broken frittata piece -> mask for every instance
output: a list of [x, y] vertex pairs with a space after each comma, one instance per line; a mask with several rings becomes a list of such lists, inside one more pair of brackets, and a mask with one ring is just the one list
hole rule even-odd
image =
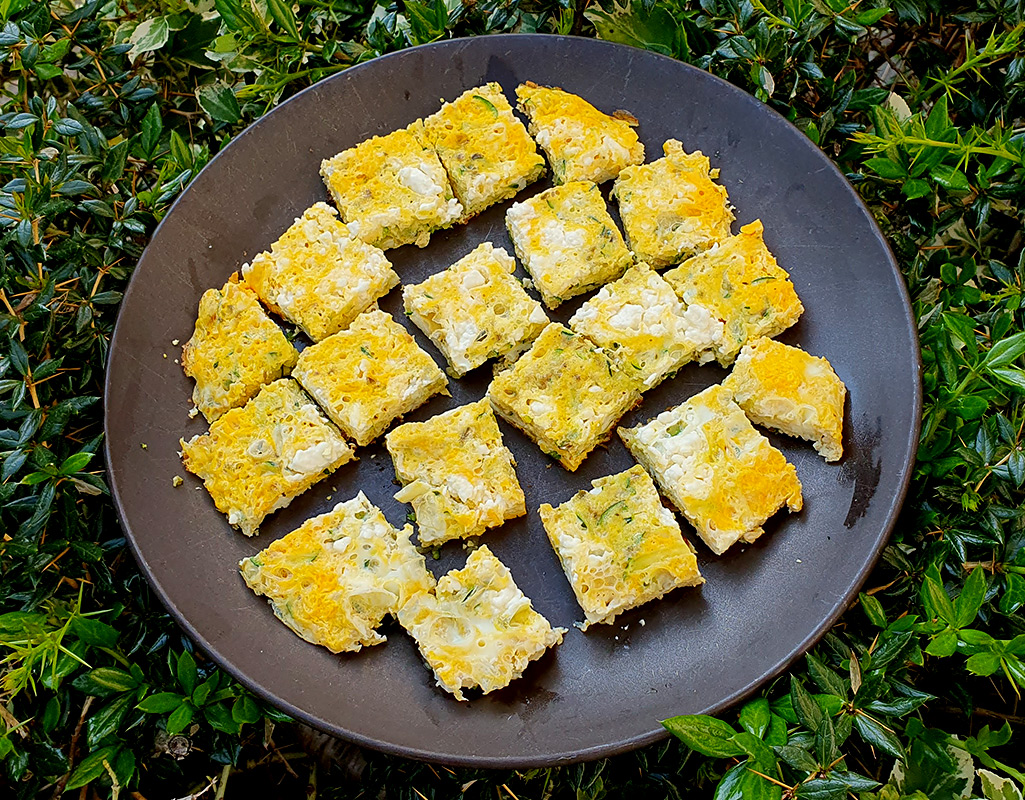
[[417, 120], [407, 127], [383, 136], [374, 136], [322, 162], [320, 171], [326, 185], [352, 235], [384, 250], [414, 243], [420, 247], [426, 246], [432, 233], [455, 223], [463, 216], [464, 208], [454, 196], [446, 172], [425, 135], [423, 121]]
[[439, 111], [424, 120], [424, 130], [447, 172], [453, 188], [463, 208], [463, 221], [478, 214], [489, 206], [511, 197], [542, 176], [546, 165], [523, 124], [513, 113], [499, 83], [488, 84], [468, 90], [453, 101], [445, 103]]
[[405, 312], [442, 352], [449, 364], [448, 372], [457, 379], [492, 358], [512, 359], [532, 342], [549, 321], [541, 305], [529, 296], [514, 276], [515, 260], [504, 250], [485, 242], [447, 269], [433, 275], [422, 283], [402, 287]]
[[437, 393], [448, 394], [445, 374], [417, 344], [412, 336], [386, 312], [376, 309], [361, 314], [348, 328], [306, 349], [301, 354], [292, 374], [340, 428], [360, 446], [365, 446], [386, 430], [393, 420], [417, 408]]
[[568, 471], [575, 471], [590, 451], [605, 440], [618, 420], [640, 400], [640, 394], [636, 383], [616, 367], [608, 357], [590, 341], [558, 323], [552, 323], [545, 328], [529, 350], [507, 370], [496, 375], [486, 394], [498, 414], [522, 430], [536, 442], [542, 451], [556, 459]]
[[675, 588], [703, 584], [693, 549], [683, 537], [679, 524], [672, 512], [663, 507], [655, 486], [643, 468], [636, 465], [627, 471], [594, 480], [590, 491], [582, 490], [556, 508], [546, 504], [540, 505], [539, 512], [547, 534], [585, 616], [584, 631], [592, 624], [609, 623], [620, 613], [659, 598]]
[[392, 458], [396, 474], [403, 487], [395, 496], [398, 501], [412, 504], [415, 513], [420, 544], [426, 546], [478, 535], [511, 519], [525, 514], [525, 499], [514, 469], [515, 462], [511, 453], [505, 445], [492, 408], [486, 398], [430, 418], [424, 422], [411, 422], [399, 426], [387, 434], [386, 445]]
[[530, 275], [546, 306], [554, 309], [565, 300], [595, 288], [619, 277], [632, 261], [632, 257], [617, 226], [610, 216], [598, 187], [594, 183], [571, 182], [547, 190], [510, 207], [506, 215], [506, 223], [516, 254]]
[[297, 496], [354, 457], [352, 448], [294, 380], [286, 378], [269, 384], [244, 406], [228, 411], [212, 424], [208, 432], [181, 443], [184, 467], [201, 478], [219, 510], [228, 516], [228, 522], [247, 536], [255, 535], [266, 515], [286, 506]]
[[425, 660], [434, 672], [438, 685], [459, 700], [465, 700], [462, 690], [480, 688], [484, 694], [503, 688], [522, 675], [528, 664], [561, 642], [566, 629], [552, 627], [516, 585], [507, 567], [485, 546], [481, 546], [468, 557], [465, 568], [449, 572], [438, 581], [435, 594], [418, 594], [401, 608], [398, 615], [400, 623], [414, 638]]
[[209, 423], [213, 422], [230, 409], [244, 404], [265, 385], [288, 374], [298, 358], [298, 353], [281, 330], [263, 310], [255, 292], [234, 273], [221, 290], [211, 289], [202, 294], [194, 333], [183, 348], [181, 362], [185, 374], [195, 379], [193, 402]]
[[715, 328], [702, 325], [703, 318], [686, 310], [670, 285], [656, 272], [642, 262], [629, 268], [620, 279], [603, 287], [598, 293], [581, 306], [569, 321], [570, 328], [599, 345], [621, 370], [638, 381], [643, 392], [651, 389], [711, 345]]
[[734, 216], [730, 208], [726, 189], [714, 182], [719, 170], [710, 169], [709, 159], [699, 151], [687, 154], [678, 140], [668, 140], [663, 145], [664, 157], [653, 162], [624, 169], [616, 180], [612, 192], [618, 203], [628, 245], [638, 259], [658, 269], [678, 263], [685, 258], [706, 249], [729, 236]]
[[337, 212], [321, 201], [311, 207], [265, 252], [259, 253], [250, 264], [243, 265], [243, 275], [270, 310], [301, 327], [313, 341], [319, 341], [348, 326], [355, 317], [398, 284], [399, 279], [381, 250], [351, 236], [348, 227], [337, 219]]
[[837, 461], [843, 456], [842, 433], [846, 388], [826, 358], [813, 356], [800, 349], [763, 337], [746, 344], [737, 358], [732, 372], [723, 383], [753, 423], [776, 430], [788, 435], [811, 441], [816, 451], [828, 461]]
[[410, 542], [411, 525], [397, 531], [361, 491], [354, 499], [338, 504], [330, 511], [310, 519], [256, 555], [240, 561], [240, 571], [247, 585], [256, 593], [267, 597], [276, 616], [301, 638], [335, 652], [351, 652], [386, 641], [377, 630], [387, 615], [394, 615], [416, 595], [433, 591], [435, 582], [422, 556]]
[[804, 309], [787, 272], [779, 266], [763, 242], [763, 227], [760, 219], [742, 227], [739, 235], [727, 237], [717, 246], [685, 261], [678, 267], [665, 273], [664, 277], [692, 313], [723, 323], [720, 336], [706, 352], [724, 366], [731, 364], [744, 344], [760, 336], [773, 337], [795, 324]]
[[529, 131], [545, 152], [556, 184], [564, 184], [573, 181], [589, 181], [598, 184], [617, 177], [625, 167], [644, 163], [644, 148], [633, 129], [638, 120], [622, 111], [610, 116], [603, 113], [582, 98], [558, 88], [548, 88], [527, 82], [517, 87], [518, 108], [529, 117]]
[[756, 430], [732, 398], [729, 389], [715, 385], [640, 426], [618, 431], [633, 455], [654, 479], [665, 495], [694, 526], [703, 540], [718, 555], [738, 541], [753, 542], [765, 532], [761, 526], [783, 506], [795, 512], [803, 508], [802, 488], [793, 465]]

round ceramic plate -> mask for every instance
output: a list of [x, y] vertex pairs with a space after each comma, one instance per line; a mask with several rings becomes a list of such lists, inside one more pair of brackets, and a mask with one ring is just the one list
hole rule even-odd
[[[915, 450], [921, 403], [917, 341], [904, 286], [884, 238], [848, 183], [815, 144], [766, 106], [720, 79], [666, 57], [594, 40], [511, 34], [452, 41], [407, 50], [349, 69], [293, 97], [238, 136], [189, 186], [159, 227], [135, 272], [123, 303], [110, 354], [105, 408], [109, 477], [120, 518], [141, 567], [167, 608], [203, 650], [247, 686], [293, 716], [354, 742], [397, 754], [453, 764], [520, 766], [564, 763], [622, 752], [664, 736], [659, 720], [678, 714], [721, 711], [781, 671], [822, 635], [850, 602], [879, 555], [904, 497]], [[760, 217], [768, 246], [790, 273], [807, 312], [781, 339], [829, 359], [849, 389], [843, 461], [827, 465], [807, 443], [769, 435], [799, 472], [806, 504], [801, 514], [776, 516], [759, 543], [715, 557], [696, 538], [704, 587], [681, 590], [583, 634], [572, 625], [583, 618], [537, 516], [540, 503], [559, 504], [595, 478], [627, 469], [633, 462], [617, 437], [569, 474], [512, 427], [502, 424], [526, 495], [528, 514], [483, 537], [534, 604], [554, 624], [571, 628], [564, 641], [506, 689], [461, 704], [436, 687], [410, 639], [392, 622], [387, 643], [344, 657], [298, 639], [243, 582], [236, 565], [311, 517], [362, 491], [398, 526], [409, 509], [395, 502], [392, 465], [382, 445], [363, 448], [358, 463], [346, 466], [269, 519], [252, 541], [232, 530], [195, 477], [183, 471], [178, 440], [206, 430], [201, 418], [188, 418], [192, 386], [176, 361], [193, 330], [200, 296], [272, 243], [305, 208], [328, 197], [318, 173], [320, 161], [369, 137], [406, 126], [471, 87], [497, 80], [509, 96], [526, 80], [575, 92], [608, 113], [622, 108], [635, 114], [649, 159], [658, 158], [668, 137], [709, 156], [737, 211], [735, 228]], [[406, 247], [388, 252], [403, 282], [419, 282], [487, 240], [512, 252], [504, 225], [507, 202], [454, 229], [436, 234], [427, 248]], [[722, 369], [692, 365], [648, 395], [622, 422], [634, 426], [723, 378]], [[482, 397], [491, 373], [487, 366], [451, 384], [452, 398], [438, 397], [407, 418], [418, 420]], [[464, 563], [466, 552], [452, 542], [429, 565], [437, 576]], [[397, 288], [381, 304], [408, 328]], [[552, 316], [564, 322], [585, 298], [576, 298]], [[419, 343], [443, 365], [442, 357], [417, 330]], [[544, 180], [518, 199], [551, 184]]]

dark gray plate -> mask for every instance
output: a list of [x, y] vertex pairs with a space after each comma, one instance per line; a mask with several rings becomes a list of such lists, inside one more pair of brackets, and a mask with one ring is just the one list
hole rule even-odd
[[[292, 715], [355, 742], [402, 755], [450, 763], [512, 767], [563, 763], [622, 752], [664, 736], [658, 720], [677, 714], [720, 711], [784, 669], [824, 633], [846, 607], [879, 555], [904, 496], [915, 451], [921, 404], [917, 341], [905, 289], [883, 237], [858, 197], [824, 154], [779, 115], [727, 83], [669, 58], [593, 40], [516, 34], [447, 42], [400, 52], [348, 70], [299, 94], [245, 131], [194, 180], [157, 230], [127, 290], [111, 349], [106, 398], [107, 456], [115, 503], [140, 566], [169, 610], [199, 646], [239, 680]], [[192, 386], [175, 361], [193, 329], [199, 297], [271, 243], [309, 204], [328, 198], [318, 175], [319, 161], [368, 137], [404, 126], [470, 87], [498, 80], [509, 94], [524, 80], [564, 87], [609, 112], [625, 108], [636, 115], [649, 158], [659, 157], [663, 140], [674, 137], [710, 156], [737, 209], [737, 226], [761, 217], [769, 246], [790, 274], [807, 309], [800, 323], [781, 338], [829, 359], [849, 388], [845, 458], [828, 466], [804, 443], [772, 436], [796, 467], [804, 485], [805, 511], [773, 520], [760, 543], [717, 559], [699, 542], [699, 562], [708, 584], [624, 615], [616, 625], [569, 631], [564, 642], [506, 690], [460, 704], [434, 686], [410, 639], [393, 626], [387, 643], [354, 656], [337, 656], [296, 638], [244, 584], [236, 569], [238, 561], [361, 489], [398, 525], [407, 509], [394, 501], [390, 458], [378, 445], [269, 520], [254, 541], [233, 532], [177, 458], [178, 440], [206, 429], [186, 416]], [[632, 461], [619, 440], [594, 453], [574, 475], [553, 464], [516, 430], [502, 426], [527, 497], [528, 516], [484, 537], [537, 607], [552, 623], [568, 627], [582, 616], [535, 513], [540, 502], [560, 503], [592, 479], [628, 468]], [[503, 224], [506, 202], [458, 229], [436, 235], [428, 248], [389, 252], [403, 282], [416, 282], [448, 265], [485, 239], [512, 250]], [[694, 366], [650, 394], [624, 423], [637, 424], [722, 378], [721, 369]], [[485, 366], [409, 417], [418, 420], [480, 397], [488, 383]], [[464, 562], [462, 548], [451, 543], [431, 566], [437, 575]], [[397, 289], [382, 304], [406, 325]], [[559, 309], [564, 322], [580, 299]]]

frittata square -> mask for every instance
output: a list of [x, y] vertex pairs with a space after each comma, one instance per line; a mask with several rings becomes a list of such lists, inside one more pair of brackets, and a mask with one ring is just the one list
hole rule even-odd
[[479, 535], [487, 529], [502, 525], [505, 521], [525, 514], [525, 499], [516, 475], [513, 456], [505, 445], [492, 408], [486, 398], [433, 417], [424, 422], [413, 422], [400, 425], [387, 434], [386, 445], [403, 488], [394, 496], [397, 500], [411, 504], [415, 512], [421, 545], [431, 546], [451, 540]]
[[465, 92], [453, 101], [444, 104], [440, 110], [423, 121], [426, 134], [447, 172], [455, 193], [463, 207], [464, 219], [473, 217], [491, 205], [511, 197], [542, 176], [546, 165], [523, 124], [513, 113], [499, 83], [489, 83]]
[[542, 503], [539, 512], [546, 532], [585, 616], [584, 631], [592, 624], [609, 623], [622, 612], [659, 598], [674, 588], [703, 584], [693, 549], [683, 537], [675, 515], [663, 506], [652, 480], [640, 465], [626, 471], [592, 481], [590, 491], [582, 490], [557, 508]]
[[212, 424], [208, 432], [181, 443], [184, 467], [202, 479], [217, 508], [228, 517], [228, 522], [248, 536], [255, 535], [266, 515], [286, 506], [297, 496], [354, 457], [353, 449], [294, 380], [286, 377], [269, 384], [244, 406], [228, 411]]
[[531, 349], [508, 369], [495, 376], [487, 392], [489, 400], [498, 414], [521, 429], [536, 442], [542, 451], [556, 459], [568, 471], [575, 471], [590, 451], [605, 440], [618, 420], [640, 400], [637, 384], [624, 373], [594, 344], [558, 323], [551, 323], [536, 339]]
[[213, 422], [230, 409], [244, 404], [265, 385], [288, 374], [298, 358], [298, 353], [281, 330], [264, 311], [251, 287], [239, 281], [237, 273], [232, 275], [221, 290], [211, 289], [202, 294], [194, 334], [183, 347], [181, 363], [186, 375], [195, 379], [193, 402], [209, 423]]
[[442, 352], [449, 364], [448, 372], [457, 379], [492, 358], [513, 358], [532, 342], [549, 321], [541, 305], [529, 296], [514, 276], [515, 260], [504, 250], [485, 242], [447, 269], [433, 275], [420, 284], [403, 286], [404, 311]]
[[506, 224], [517, 255], [532, 278], [546, 305], [555, 309], [562, 301], [602, 285], [619, 277], [633, 260], [617, 226], [609, 214], [603, 197], [595, 183], [571, 182], [542, 192], [522, 202], [513, 204], [506, 213]]
[[763, 227], [760, 219], [742, 227], [739, 235], [726, 237], [718, 246], [685, 261], [678, 267], [665, 273], [664, 277], [693, 314], [723, 323], [720, 334], [707, 352], [724, 366], [731, 364], [745, 343], [760, 336], [775, 336], [795, 324], [804, 310], [787, 272], [779, 266], [763, 241]]
[[629, 268], [619, 280], [607, 285], [580, 307], [569, 321], [569, 327], [601, 347], [619, 368], [639, 382], [643, 392], [658, 385], [664, 378], [695, 358], [696, 354], [711, 345], [713, 329], [702, 327], [702, 317], [686, 310], [669, 284], [645, 263], [641, 262]]
[[375, 309], [361, 314], [348, 328], [306, 349], [301, 353], [293, 375], [340, 428], [360, 446], [366, 445], [383, 433], [393, 420], [417, 408], [438, 392], [447, 394], [447, 378], [431, 357], [418, 346], [412, 336], [386, 312]]
[[811, 355], [800, 349], [761, 336], [744, 346], [724, 384], [752, 422], [792, 436], [809, 440], [826, 461], [837, 461], [843, 456], [842, 433], [846, 388], [827, 359]]
[[414, 638], [425, 660], [434, 672], [438, 685], [459, 700], [466, 700], [461, 690], [479, 688], [485, 694], [503, 688], [522, 675], [529, 662], [540, 658], [548, 648], [560, 644], [566, 629], [552, 627], [516, 585], [507, 567], [484, 545], [468, 556], [465, 568], [449, 572], [438, 581], [435, 594], [418, 594], [401, 608], [398, 615], [400, 623]]
[[528, 130], [545, 152], [557, 185], [575, 181], [590, 181], [599, 184], [617, 177], [625, 167], [644, 163], [644, 148], [633, 129], [638, 121], [626, 112], [618, 111], [611, 116], [603, 113], [582, 98], [558, 88], [547, 88], [528, 82], [517, 87], [518, 108], [529, 117]]
[[651, 163], [624, 168], [615, 182], [612, 193], [618, 202], [628, 244], [638, 259], [658, 268], [678, 263], [684, 258], [706, 249], [728, 236], [734, 216], [730, 208], [726, 189], [713, 182], [719, 171], [710, 169], [709, 159], [699, 151], [687, 154], [678, 140], [668, 140], [663, 145], [664, 157]]
[[258, 254], [251, 263], [243, 266], [245, 278], [271, 310], [299, 326], [314, 341], [319, 341], [349, 325], [355, 317], [398, 284], [399, 279], [382, 250], [350, 236], [349, 228], [337, 219], [337, 212], [321, 201], [308, 209], [272, 246], [270, 251]]
[[764, 533], [761, 525], [785, 505], [794, 513], [803, 507], [802, 488], [793, 465], [756, 430], [723, 385], [715, 385], [636, 428], [620, 428], [619, 433], [633, 455], [652, 476], [663, 492], [694, 526], [701, 537], [715, 554], [721, 554], [737, 541], [752, 542]]
[[320, 173], [342, 216], [353, 235], [384, 250], [414, 243], [420, 247], [426, 246], [432, 233], [456, 223], [464, 213], [463, 207], [454, 196], [445, 170], [425, 135], [422, 120], [417, 120], [407, 127], [383, 136], [375, 136], [321, 163]]
[[401, 531], [394, 528], [361, 491], [354, 499], [335, 505], [331, 511], [309, 519], [299, 527], [254, 556], [241, 560], [239, 567], [244, 580], [254, 592], [267, 597], [276, 616], [301, 638], [335, 652], [352, 652], [384, 642], [387, 638], [376, 630], [387, 615], [397, 615], [400, 608], [417, 594], [433, 592], [435, 582], [422, 557], [410, 541], [412, 529], [408, 524]]

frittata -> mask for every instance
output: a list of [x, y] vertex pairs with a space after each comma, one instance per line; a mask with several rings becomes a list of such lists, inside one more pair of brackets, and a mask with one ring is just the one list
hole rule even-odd
[[468, 556], [465, 568], [449, 572], [438, 581], [435, 594], [418, 594], [401, 608], [398, 615], [400, 623], [413, 636], [425, 660], [434, 672], [438, 685], [459, 700], [465, 700], [462, 690], [480, 688], [484, 694], [503, 688], [522, 675], [529, 662], [540, 658], [548, 648], [560, 644], [566, 629], [552, 627], [544, 617], [532, 608], [531, 602], [516, 585], [507, 567], [484, 545]]
[[181, 363], [186, 375], [196, 379], [192, 400], [208, 422], [213, 422], [230, 409], [244, 404], [265, 385], [291, 372], [299, 354], [281, 330], [264, 311], [251, 287], [239, 281], [237, 273], [232, 275], [221, 290], [211, 289], [202, 294], [194, 334], [183, 347]]
[[511, 197], [542, 176], [546, 165], [523, 124], [513, 113], [499, 83], [489, 83], [465, 92], [456, 99], [443, 105], [439, 111], [423, 120], [427, 139], [434, 148], [447, 172], [453, 188], [463, 208], [464, 220], [473, 217], [491, 205]]
[[609, 623], [622, 612], [659, 598], [675, 588], [703, 584], [693, 549], [683, 537], [675, 515], [663, 506], [652, 480], [640, 465], [624, 472], [594, 480], [590, 491], [582, 490], [557, 508], [542, 503], [539, 512], [546, 532], [585, 616], [584, 631], [592, 624]]
[[620, 428], [619, 433], [633, 455], [652, 476], [663, 492], [693, 525], [706, 544], [718, 555], [738, 541], [752, 542], [762, 535], [764, 522], [785, 505], [794, 513], [802, 508], [802, 488], [795, 469], [767, 439], [755, 430], [741, 408], [733, 401], [729, 390], [721, 385], [714, 385], [645, 424], [629, 429]]
[[569, 327], [598, 344], [624, 372], [638, 381], [642, 392], [652, 388], [711, 345], [714, 329], [701, 326], [702, 319], [685, 309], [669, 284], [645, 263], [641, 262], [629, 268], [619, 280], [607, 285], [579, 308], [569, 321]]
[[530, 275], [545, 304], [554, 309], [565, 300], [595, 288], [619, 277], [632, 261], [632, 257], [617, 226], [610, 216], [598, 187], [594, 183], [571, 182], [548, 190], [524, 201], [512, 205], [506, 213], [506, 224], [517, 255]]
[[531, 437], [545, 453], [555, 458], [569, 471], [575, 471], [590, 451], [605, 440], [618, 420], [640, 400], [637, 383], [624, 373], [594, 344], [558, 323], [552, 323], [545, 328], [529, 350], [507, 370], [496, 375], [488, 389], [487, 395], [496, 412]]
[[742, 227], [739, 235], [727, 237], [717, 246], [683, 262], [680, 266], [665, 273], [664, 277], [689, 309], [723, 323], [721, 336], [708, 351], [723, 367], [731, 364], [744, 344], [760, 336], [774, 337], [796, 323], [804, 309], [787, 272], [779, 266], [763, 241], [763, 227], [760, 219]]
[[410, 542], [412, 528], [408, 524], [400, 531], [391, 526], [381, 511], [360, 492], [354, 499], [335, 505], [331, 511], [312, 518], [259, 553], [240, 562], [240, 571], [247, 585], [257, 594], [267, 596], [275, 615], [301, 638], [335, 652], [354, 652], [387, 640], [377, 629], [387, 615], [396, 615], [401, 607], [418, 594], [432, 592], [435, 584], [422, 556]]
[[746, 344], [737, 358], [733, 370], [724, 383], [752, 422], [812, 442], [815, 449], [828, 461], [837, 461], [843, 456], [842, 433], [846, 388], [827, 359], [813, 356], [800, 349], [761, 336]]
[[243, 266], [243, 274], [269, 308], [303, 329], [313, 341], [319, 341], [349, 325], [355, 317], [398, 284], [399, 279], [382, 250], [350, 236], [349, 228], [337, 219], [337, 212], [321, 201], [308, 209], [272, 246], [270, 251], [258, 254], [251, 263]]
[[375, 136], [322, 162], [320, 173], [351, 233], [366, 242], [385, 250], [412, 243], [422, 247], [426, 246], [432, 233], [455, 223], [464, 215], [464, 208], [454, 196], [446, 172], [425, 135], [422, 120], [417, 120], [407, 127], [383, 136]]
[[547, 88], [528, 82], [517, 87], [518, 108], [529, 117], [528, 130], [545, 152], [557, 185], [573, 181], [590, 181], [599, 184], [617, 177], [624, 167], [644, 163], [644, 148], [633, 129], [638, 120], [622, 111], [611, 116], [603, 113], [582, 98], [558, 88]]
[[714, 182], [719, 171], [711, 169], [708, 158], [699, 151], [687, 154], [678, 140], [668, 140], [663, 145], [664, 157], [650, 163], [625, 168], [616, 180], [612, 192], [618, 203], [629, 247], [638, 259], [656, 268], [672, 265], [728, 237], [734, 216], [729, 205], [726, 189]]
[[485, 242], [447, 269], [433, 275], [420, 284], [403, 286], [404, 311], [442, 352], [449, 364], [448, 372], [457, 379], [492, 358], [513, 358], [532, 342], [549, 321], [540, 303], [530, 297], [514, 276], [515, 260], [504, 250]]
[[393, 420], [417, 408], [437, 393], [448, 394], [446, 376], [429, 355], [418, 346], [412, 336], [386, 312], [375, 309], [361, 314], [348, 328], [306, 349], [301, 353], [293, 375], [341, 429], [361, 447], [368, 444], [387, 429]]
[[387, 434], [386, 442], [397, 476], [403, 487], [394, 497], [414, 507], [420, 545], [431, 546], [451, 540], [479, 535], [489, 528], [501, 526], [505, 521], [525, 514], [525, 499], [514, 469], [515, 463], [512, 454], [505, 445], [492, 408], [485, 398], [419, 422], [402, 424]]
[[228, 517], [228, 522], [248, 536], [255, 535], [266, 515], [286, 506], [297, 496], [354, 457], [353, 449], [294, 380], [286, 377], [269, 384], [243, 407], [229, 410], [211, 425], [208, 432], [181, 443], [184, 467], [202, 479], [217, 508]]

